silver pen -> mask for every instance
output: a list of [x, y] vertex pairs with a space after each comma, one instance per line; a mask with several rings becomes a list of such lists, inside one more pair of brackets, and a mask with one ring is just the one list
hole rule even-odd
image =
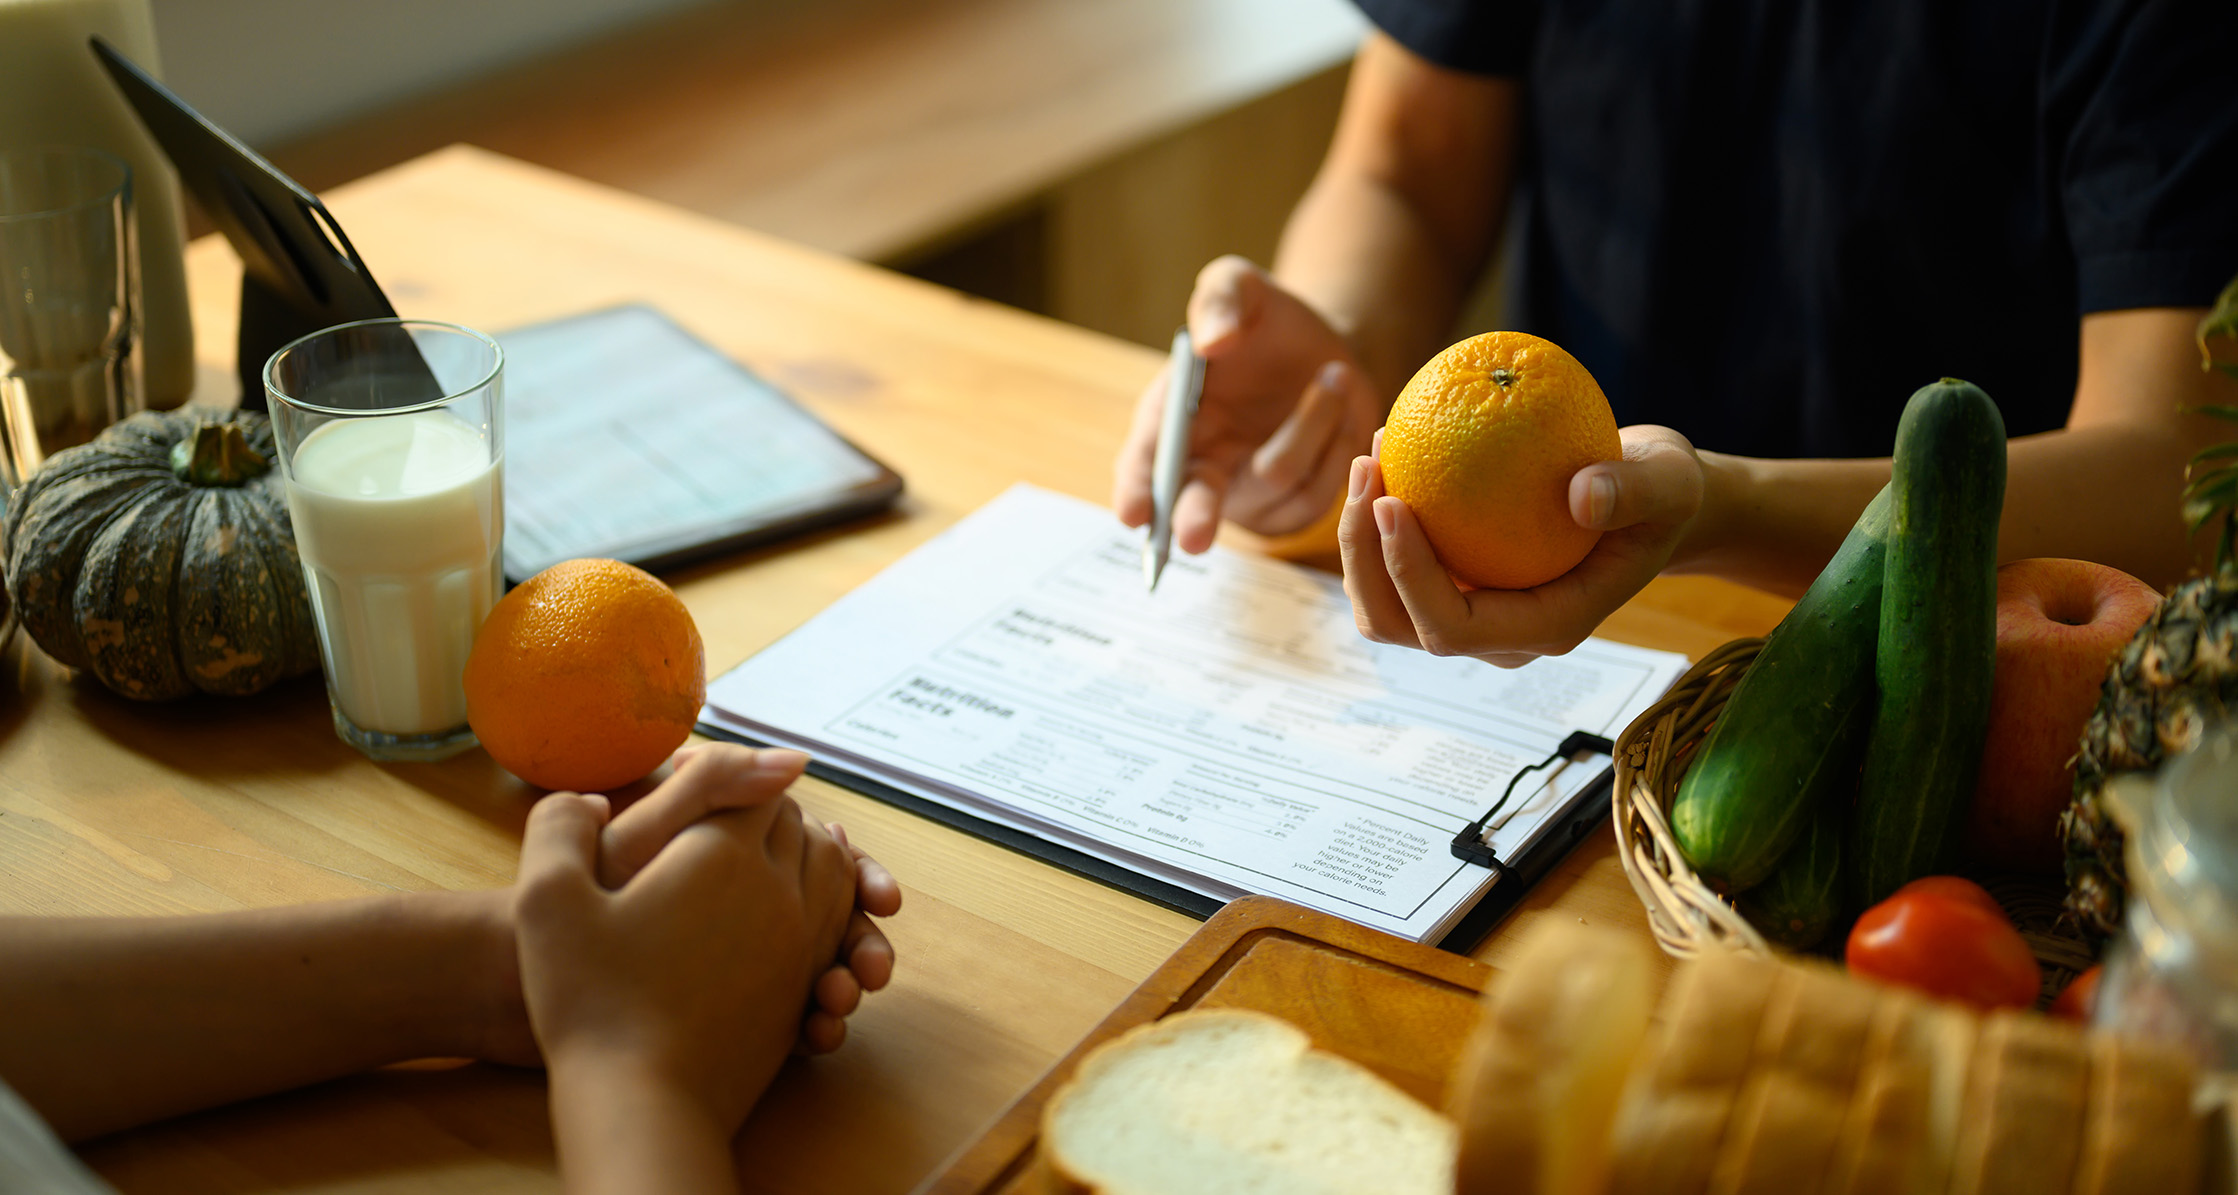
[[1195, 354], [1187, 327], [1177, 330], [1172, 343], [1168, 371], [1169, 386], [1154, 454], [1152, 469], [1153, 514], [1142, 548], [1142, 561], [1147, 589], [1153, 593], [1171, 552], [1174, 508], [1184, 482], [1192, 427], [1202, 393], [1204, 360]]

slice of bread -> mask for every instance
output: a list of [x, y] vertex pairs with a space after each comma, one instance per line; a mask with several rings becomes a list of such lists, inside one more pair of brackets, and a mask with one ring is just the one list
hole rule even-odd
[[1508, 1195], [1597, 1195], [1605, 1182], [1608, 1135], [1625, 1082], [1645, 1034], [1657, 991], [1645, 945], [1624, 934], [1549, 923], [1528, 933], [1484, 997], [1482, 1015], [1455, 1071], [1447, 1104], [1461, 1132], [1457, 1190]]
[[1767, 961], [1720, 952], [1681, 966], [1663, 999], [1661, 1024], [1650, 1038], [1624, 1094], [1612, 1134], [1609, 1190], [1644, 1195], [1700, 1195], [1704, 1193], [1754, 1053], [1758, 1031], [1782, 972], [1780, 967]]
[[1947, 1157], [1938, 1161], [1929, 1156], [1932, 1104], [1938, 1058], [1933, 1007], [1915, 995], [1898, 988], [1882, 988], [1865, 1041], [1857, 1087], [1821, 1190], [1827, 1195], [1906, 1195], [1918, 1191], [1940, 1191], [1948, 1169]]
[[1984, 1019], [1975, 1051], [1964, 1113], [1960, 1120], [1949, 1189], [1952, 1195], [2040, 1195], [2046, 1191], [2071, 1191], [2083, 1132], [2090, 1066], [2084, 1034], [2078, 1027], [2033, 1012], [1995, 1011]]
[[2090, 1042], [2091, 1077], [2074, 1192], [2078, 1195], [2168, 1195], [2199, 1190], [2204, 1140], [2203, 1121], [2191, 1104], [2197, 1078], [2194, 1061], [2180, 1050], [2165, 1044], [2095, 1035]]
[[1453, 1190], [1455, 1135], [1452, 1123], [1356, 1062], [1311, 1049], [1307, 1034], [1279, 1018], [1236, 1008], [1183, 1012], [1131, 1030], [1087, 1055], [1072, 1081], [1047, 1104], [1042, 1119], [1041, 1164], [1046, 1190], [1103, 1195], [1191, 1195], [1198, 1193], [1326, 1195], [1446, 1195]]
[[1831, 1169], [1862, 1069], [1880, 998], [1877, 988], [1854, 982], [1836, 970], [1814, 964], [1785, 967], [1758, 1031], [1752, 1072], [1738, 1099], [1708, 1187], [1714, 1195], [1783, 1195], [1817, 1190]]

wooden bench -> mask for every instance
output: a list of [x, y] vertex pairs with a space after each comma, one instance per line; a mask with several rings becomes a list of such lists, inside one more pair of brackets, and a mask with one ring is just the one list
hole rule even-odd
[[1270, 253], [1282, 218], [1320, 159], [1342, 90], [1342, 72], [1366, 25], [1345, 0], [842, 0], [781, 9], [733, 2], [695, 9], [328, 130], [271, 155], [285, 169], [318, 190], [459, 140], [856, 258], [892, 265], [1120, 335], [1158, 343], [1171, 331], [1195, 268], [1219, 252]]

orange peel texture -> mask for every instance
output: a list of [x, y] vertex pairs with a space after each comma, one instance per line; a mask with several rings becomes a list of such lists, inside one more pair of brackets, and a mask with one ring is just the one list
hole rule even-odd
[[1545, 338], [1499, 330], [1451, 345], [1422, 367], [1399, 394], [1385, 426], [1380, 454], [1386, 492], [1406, 502], [1445, 567], [1458, 580], [1478, 588], [1523, 589], [1545, 584], [1571, 570], [1590, 553], [1601, 533], [1578, 526], [1569, 511], [1568, 488], [1572, 476], [1585, 465], [1621, 458], [1622, 446], [1613, 412], [1595, 379], [1573, 356]]
[[529, 579], [498, 601], [478, 632], [463, 675], [470, 725], [492, 758], [520, 779], [545, 788], [599, 793], [639, 779], [657, 767], [688, 737], [705, 698], [704, 644], [686, 607], [665, 584], [635, 567], [612, 560], [584, 559], [562, 562]]

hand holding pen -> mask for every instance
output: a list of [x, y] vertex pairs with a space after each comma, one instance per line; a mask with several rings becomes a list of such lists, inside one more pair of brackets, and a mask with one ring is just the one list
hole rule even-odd
[[[1311, 525], [1340, 500], [1351, 459], [1366, 451], [1387, 405], [1357, 364], [1349, 345], [1319, 316], [1247, 260], [1227, 256], [1208, 265], [1200, 275], [1189, 308], [1188, 337], [1204, 364], [1202, 397], [1187, 433], [1178, 493], [1171, 507], [1170, 542], [1182, 552], [1197, 553], [1210, 547], [1222, 516], [1261, 534], [1285, 534]], [[1170, 364], [1146, 386], [1115, 467], [1114, 510], [1125, 525], [1138, 528], [1153, 522], [1153, 462], [1175, 371]]]

